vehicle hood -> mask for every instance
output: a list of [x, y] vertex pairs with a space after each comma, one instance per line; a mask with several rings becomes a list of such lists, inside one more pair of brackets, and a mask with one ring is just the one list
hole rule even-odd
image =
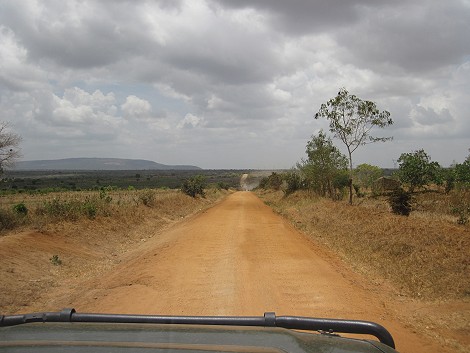
[[16, 326], [0, 327], [0, 352], [140, 352], [156, 352], [160, 351], [188, 353], [197, 352], [242, 352], [265, 353], [273, 352], [311, 353], [315, 352], [326, 353], [346, 353], [375, 352], [392, 353], [396, 351], [379, 342], [338, 337], [333, 335], [299, 332], [283, 328], [222, 326], [205, 325], [132, 324], [122, 323], [30, 323]]

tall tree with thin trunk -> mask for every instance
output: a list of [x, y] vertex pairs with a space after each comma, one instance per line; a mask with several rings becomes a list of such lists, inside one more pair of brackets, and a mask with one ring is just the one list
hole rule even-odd
[[329, 128], [332, 133], [344, 143], [348, 151], [350, 176], [349, 181], [349, 190], [350, 192], [349, 203], [352, 204], [352, 200], [353, 188], [352, 184], [353, 166], [352, 154], [356, 151], [359, 146], [375, 142], [384, 142], [392, 139], [392, 137], [373, 137], [369, 135], [373, 128], [383, 128], [393, 124], [389, 111], [384, 111], [380, 112], [375, 103], [371, 101], [363, 100], [351, 94], [343, 87], [336, 97], [329, 100], [326, 104], [322, 104], [320, 109], [315, 115], [315, 119], [322, 118], [326, 118], [329, 122]]

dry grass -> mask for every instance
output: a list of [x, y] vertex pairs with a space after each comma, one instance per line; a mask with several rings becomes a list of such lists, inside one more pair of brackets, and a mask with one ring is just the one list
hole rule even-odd
[[[166, 222], [174, 221], [193, 213], [213, 203], [227, 192], [214, 189], [208, 190], [205, 198], [192, 198], [176, 190], [150, 189], [141, 190], [116, 190], [104, 191], [58, 192], [33, 195], [19, 194], [0, 197], [0, 231], [5, 232], [17, 228], [32, 228], [39, 231], [46, 231], [58, 224], [65, 223], [103, 223], [122, 224], [126, 226], [138, 223], [147, 217], [154, 217], [159, 218]], [[14, 206], [21, 203], [27, 207], [27, 215], [19, 214], [13, 210]]]
[[451, 210], [456, 201], [467, 203], [468, 194], [454, 195], [446, 195], [431, 193], [416, 195], [415, 208], [410, 217], [398, 216], [391, 213], [384, 199], [363, 199], [360, 205], [350, 206], [344, 202], [337, 202], [312, 196], [304, 192], [298, 192], [285, 198], [279, 193], [267, 192], [259, 195], [276, 210], [290, 219], [296, 226], [339, 253], [356, 268], [371, 276], [385, 278], [394, 284], [401, 294], [424, 299], [470, 298], [470, 225], [458, 225]]

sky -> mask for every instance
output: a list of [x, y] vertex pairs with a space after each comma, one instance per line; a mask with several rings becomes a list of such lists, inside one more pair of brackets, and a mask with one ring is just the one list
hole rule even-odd
[[[386, 129], [372, 130], [372, 136], [393, 136], [393, 141], [362, 146], [353, 154], [354, 166], [364, 163], [393, 168], [400, 154], [424, 149], [431, 158], [445, 167], [455, 162], [463, 162], [470, 152], [470, 0], [250, 0], [165, 0], [145, 1], [1, 0], [0, 5], [0, 121], [9, 122], [12, 131], [21, 136], [22, 161], [79, 157], [104, 157], [146, 159], [165, 164], [191, 164], [207, 169], [272, 169], [291, 168], [304, 157], [307, 142], [322, 129], [328, 131], [327, 120], [314, 120], [315, 113], [343, 87], [361, 99], [374, 101], [380, 110], [390, 111], [394, 124]], [[334, 139], [340, 151], [346, 152], [341, 141]]]

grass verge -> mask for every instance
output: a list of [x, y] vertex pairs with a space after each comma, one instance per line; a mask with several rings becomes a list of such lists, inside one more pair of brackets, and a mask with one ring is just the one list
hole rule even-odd
[[470, 226], [450, 222], [446, 217], [438, 217], [427, 211], [406, 217], [392, 214], [381, 200], [369, 200], [362, 205], [350, 206], [344, 202], [337, 202], [312, 196], [305, 192], [297, 192], [285, 198], [281, 192], [258, 192], [259, 196], [270, 206], [290, 220], [295, 226], [338, 253], [358, 270], [370, 276], [386, 278], [399, 290], [401, 295], [430, 300], [439, 299], [470, 299]]

